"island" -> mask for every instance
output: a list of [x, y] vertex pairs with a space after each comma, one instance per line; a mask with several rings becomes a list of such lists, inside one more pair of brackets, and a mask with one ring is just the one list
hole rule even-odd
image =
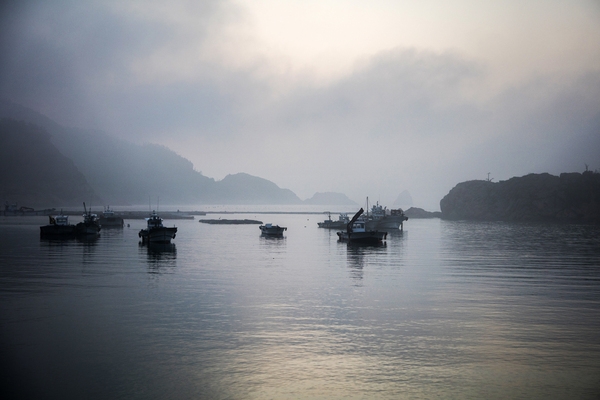
[[490, 180], [476, 180], [459, 183], [440, 201], [441, 217], [448, 220], [480, 220], [523, 221], [585, 223], [600, 223], [600, 173], [589, 171], [581, 173], [562, 173], [559, 177], [547, 173], [531, 174], [521, 177], [514, 177], [506, 181], [494, 182]]

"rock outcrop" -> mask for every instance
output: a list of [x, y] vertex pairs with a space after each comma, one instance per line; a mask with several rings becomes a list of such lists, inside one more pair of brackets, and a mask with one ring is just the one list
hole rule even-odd
[[547, 174], [531, 174], [495, 183], [490, 181], [470, 181], [459, 183], [439, 202], [443, 219], [460, 220], [546, 221], [600, 223], [600, 174], [590, 171], [582, 173], [564, 173], [559, 176]]
[[441, 212], [433, 212], [427, 211], [421, 208], [413, 207], [412, 207], [404, 211], [406, 216], [410, 219], [417, 219], [436, 218], [440, 218], [441, 216]]

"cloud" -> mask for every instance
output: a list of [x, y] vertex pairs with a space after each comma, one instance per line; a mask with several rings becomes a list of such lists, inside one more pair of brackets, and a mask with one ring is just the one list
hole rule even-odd
[[[285, 48], [285, 37], [297, 37], [300, 23], [265, 42], [261, 36], [277, 25], [262, 30], [253, 3], [216, 1], [15, 2], [3, 4], [0, 44], [0, 96], [36, 109], [63, 124], [99, 129], [133, 141], [163, 143], [191, 160], [205, 175], [219, 179], [230, 173], [245, 172], [269, 179], [307, 199], [316, 192], [340, 191], [359, 202], [368, 195], [390, 205], [400, 192], [408, 188], [416, 204], [433, 210], [449, 189], [462, 180], [486, 178], [489, 171], [498, 180], [529, 173], [583, 170], [583, 162], [600, 169], [599, 119], [600, 69], [594, 62], [600, 53], [600, 40], [590, 22], [598, 12], [581, 16], [584, 5], [566, 12], [555, 3], [538, 16], [527, 7], [527, 16], [509, 22], [521, 36], [511, 31], [502, 39], [502, 20], [479, 18], [488, 15], [510, 15], [510, 7], [491, 14], [487, 8], [448, 22], [448, 26], [462, 26], [460, 36], [474, 29], [472, 41], [449, 46], [440, 32], [428, 32], [427, 41], [390, 46], [391, 39], [375, 43], [370, 51], [362, 41], [363, 54], [346, 54], [338, 60], [354, 60], [329, 72], [290, 52], [298, 46], [311, 51], [311, 42], [299, 37], [289, 50]], [[325, 51], [344, 39], [343, 29], [365, 12], [357, 5], [345, 14], [353, 17], [337, 25], [340, 31], [315, 48]], [[545, 41], [549, 20], [568, 34]], [[414, 8], [407, 15], [420, 16], [427, 26], [434, 26], [427, 15]], [[408, 37], [418, 32], [418, 24], [412, 22]], [[377, 15], [385, 14], [384, 3], [377, 3]], [[350, 53], [353, 47], [346, 42], [338, 48]], [[373, 38], [387, 36], [385, 26]], [[362, 22], [366, 30], [373, 22], [367, 17]], [[311, 4], [301, 12], [310, 16]], [[285, 18], [294, 18], [294, 12], [288, 10]], [[552, 65], [537, 70], [535, 65]], [[530, 17], [531, 27], [523, 24]], [[480, 27], [487, 20], [489, 28]]]

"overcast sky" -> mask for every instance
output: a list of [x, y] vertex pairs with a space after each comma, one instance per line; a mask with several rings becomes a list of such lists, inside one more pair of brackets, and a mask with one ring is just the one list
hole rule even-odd
[[496, 181], [533, 173], [583, 172], [585, 165], [600, 170], [600, 1], [594, 0], [443, 1], [355, 0], [125, 1], [55, 1], [2, 1], [0, 28], [0, 96], [31, 108], [64, 125], [98, 129], [134, 142], [163, 144], [193, 162], [195, 169], [219, 181], [228, 174], [244, 172], [270, 180], [306, 199], [316, 192], [339, 191], [362, 204], [366, 196], [390, 206], [402, 190], [409, 190], [417, 207], [439, 211], [439, 200], [459, 182], [490, 177]]

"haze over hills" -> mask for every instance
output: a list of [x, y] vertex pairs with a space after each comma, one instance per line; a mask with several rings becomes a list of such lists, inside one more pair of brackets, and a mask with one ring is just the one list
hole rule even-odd
[[[8, 101], [0, 101], [0, 114], [4, 135], [2, 140], [11, 145], [3, 147], [5, 153], [12, 155], [3, 157], [1, 166], [4, 173], [1, 189], [2, 201], [40, 207], [50, 207], [66, 205], [80, 205], [82, 201], [118, 205], [136, 205], [147, 204], [149, 199], [160, 199], [161, 204], [167, 205], [202, 204], [305, 204], [292, 190], [280, 188], [273, 182], [244, 173], [230, 174], [220, 181], [216, 181], [195, 170], [192, 163], [164, 146], [152, 144], [138, 145], [109, 135], [103, 132], [61, 126], [47, 117], [30, 109]], [[317, 194], [305, 203], [326, 205], [339, 204], [356, 204], [342, 194]]]
[[52, 145], [50, 134], [38, 126], [20, 121], [5, 119], [0, 119], [0, 200], [29, 206], [52, 205], [81, 205], [83, 201], [88, 201], [100, 202], [101, 200], [95, 191], [88, 183], [85, 177], [75, 166], [72, 160], [62, 154]]
[[305, 204], [324, 205], [358, 205], [357, 203], [350, 199], [344, 194], [340, 193], [328, 192], [323, 193], [319, 192], [309, 199], [305, 200]]
[[218, 200], [214, 180], [206, 177], [193, 169], [192, 163], [163, 146], [149, 144], [137, 145], [97, 132], [67, 131], [53, 133], [53, 142], [62, 153], [73, 160], [78, 169], [85, 175], [91, 186], [97, 190], [101, 197], [113, 204], [147, 204], [149, 196], [154, 202], [159, 197], [162, 204], [186, 204], [210, 202]]
[[413, 200], [408, 190], [405, 190], [400, 193], [396, 199], [393, 204], [393, 206], [398, 206], [404, 208], [408, 208], [413, 206]]

